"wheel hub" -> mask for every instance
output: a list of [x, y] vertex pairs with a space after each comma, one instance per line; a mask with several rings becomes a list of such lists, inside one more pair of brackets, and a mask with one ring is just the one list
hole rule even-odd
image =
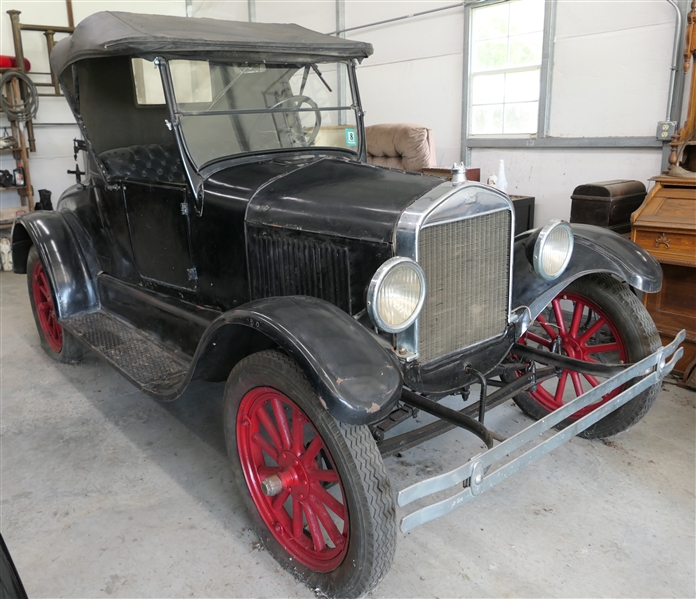
[[282, 469], [279, 473], [266, 477], [261, 483], [263, 493], [268, 496], [275, 496], [280, 494], [283, 490], [287, 490], [294, 499], [302, 501], [308, 498], [310, 485], [309, 477], [303, 464], [292, 452], [284, 451], [279, 457], [279, 465]]
[[585, 351], [581, 347], [576, 338], [569, 335], [567, 335], [562, 338], [562, 349], [569, 357], [585, 361], [587, 359], [585, 355]]

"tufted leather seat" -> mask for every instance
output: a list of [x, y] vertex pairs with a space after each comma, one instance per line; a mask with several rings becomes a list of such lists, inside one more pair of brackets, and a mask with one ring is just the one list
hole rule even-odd
[[116, 178], [125, 178], [155, 182], [174, 183], [185, 183], [184, 171], [178, 150], [175, 145], [167, 146], [152, 145], [141, 145], [119, 148], [103, 152], [99, 156], [103, 162], [109, 175]]

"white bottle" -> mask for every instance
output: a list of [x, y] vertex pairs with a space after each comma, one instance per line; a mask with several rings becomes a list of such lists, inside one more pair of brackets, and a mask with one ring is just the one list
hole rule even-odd
[[504, 166], [504, 160], [501, 159], [499, 163], [499, 169], [497, 177], [497, 181], [495, 185], [496, 188], [506, 193], [508, 192], [508, 185], [505, 173]]

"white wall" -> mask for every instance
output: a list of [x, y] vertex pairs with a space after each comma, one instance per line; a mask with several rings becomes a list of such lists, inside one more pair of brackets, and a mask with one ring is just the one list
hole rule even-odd
[[[37, 190], [46, 188], [52, 190], [54, 200], [75, 180], [73, 175], [68, 175], [65, 170], [74, 168], [72, 139], [80, 135], [71, 112], [64, 98], [42, 97], [35, 125], [36, 152], [30, 154], [29, 159], [35, 202], [39, 199]], [[23, 0], [1, 0], [0, 5], [0, 50], [3, 55], [15, 55], [8, 9], [21, 10], [20, 22], [30, 24], [68, 26], [65, 1]], [[185, 0], [170, 0], [166, 2], [155, 2], [147, 0], [72, 0], [75, 23], [96, 12], [108, 10], [185, 16]], [[32, 70], [30, 74], [35, 81], [50, 81], [48, 76], [33, 75], [37, 72], [49, 72], [45, 38], [41, 32], [24, 32], [22, 37], [25, 56], [31, 63]], [[17, 194], [12, 192], [1, 192], [0, 207], [20, 206], [20, 200]], [[0, 155], [0, 168], [12, 171], [16, 167], [10, 153], [5, 152]], [[72, 123], [71, 126], [42, 127], [39, 123]], [[39, 87], [39, 93], [49, 93], [53, 88]], [[65, 36], [56, 34], [55, 40]]]
[[[675, 11], [665, 0], [623, 0], [615, 2], [558, 2], [549, 135], [553, 137], [649, 137], [655, 134], [657, 121], [666, 117]], [[372, 43], [376, 52], [358, 70], [366, 123], [415, 122], [434, 129], [438, 163], [447, 167], [461, 156], [461, 91], [462, 87], [463, 7], [347, 33], [348, 37]], [[580, 184], [611, 179], [637, 179], [648, 185], [648, 178], [660, 173], [662, 151], [655, 149], [473, 149], [470, 164], [481, 168], [483, 179], [498, 169], [498, 159], [505, 159], [510, 192], [536, 196], [536, 221], [538, 225], [551, 218], [569, 218], [572, 191]], [[335, 30], [335, 4], [333, 0], [295, 1], [256, 0], [257, 21], [293, 22], [324, 32]], [[452, 4], [451, 0], [402, 2], [346, 0], [346, 28], [354, 27]], [[247, 3], [193, 1], [194, 15], [244, 20], [248, 18]]]
[[[675, 11], [665, 0], [624, 0], [616, 2], [558, 2], [550, 125], [551, 137], [652, 136], [658, 120], [665, 119]], [[460, 158], [463, 21], [463, 7], [417, 18], [350, 32], [347, 37], [372, 42], [375, 52], [358, 70], [367, 124], [386, 122], [415, 122], [434, 128], [438, 163], [446, 166]], [[646, 180], [660, 172], [660, 149], [571, 150], [567, 149], [473, 149], [470, 164], [481, 167], [483, 179], [496, 170], [499, 158], [505, 159], [510, 192], [533, 195], [537, 198], [537, 225], [552, 217], [568, 218], [572, 190], [581, 183], [616, 178]], [[36, 128], [37, 150], [31, 162], [35, 190], [46, 187], [57, 193], [73, 180], [63, 172], [72, 165], [71, 140], [77, 133], [76, 127]], [[293, 22], [325, 33], [336, 29], [335, 0], [256, 0], [256, 20], [264, 22]], [[346, 0], [346, 28], [452, 4], [451, 0], [401, 2]], [[130, 11], [185, 15], [185, 0], [128, 2], [73, 0], [76, 20], [104, 8]], [[247, 0], [192, 0], [192, 16], [246, 21], [249, 17]], [[12, 7], [23, 11], [22, 22], [61, 24], [67, 22], [63, 2], [12, 0]], [[67, 122], [73, 120], [62, 99], [42, 98], [38, 122]], [[39, 70], [46, 70], [42, 34], [34, 34], [35, 43], [25, 36], [25, 52]], [[8, 16], [2, 20], [2, 52], [13, 53]], [[3, 13], [9, 3], [2, 0]]]

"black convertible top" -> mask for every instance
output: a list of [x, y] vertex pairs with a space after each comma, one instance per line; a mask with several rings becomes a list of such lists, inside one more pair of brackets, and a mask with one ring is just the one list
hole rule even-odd
[[58, 42], [51, 53], [51, 64], [55, 73], [60, 76], [67, 66], [82, 59], [118, 55], [135, 55], [146, 58], [161, 56], [169, 58], [200, 57], [201, 52], [212, 59], [246, 62], [318, 62], [339, 59], [362, 59], [372, 54], [372, 45], [319, 33], [293, 24], [274, 24], [228, 21], [203, 18], [192, 18], [107, 11], [93, 14], [79, 23], [71, 36]]

